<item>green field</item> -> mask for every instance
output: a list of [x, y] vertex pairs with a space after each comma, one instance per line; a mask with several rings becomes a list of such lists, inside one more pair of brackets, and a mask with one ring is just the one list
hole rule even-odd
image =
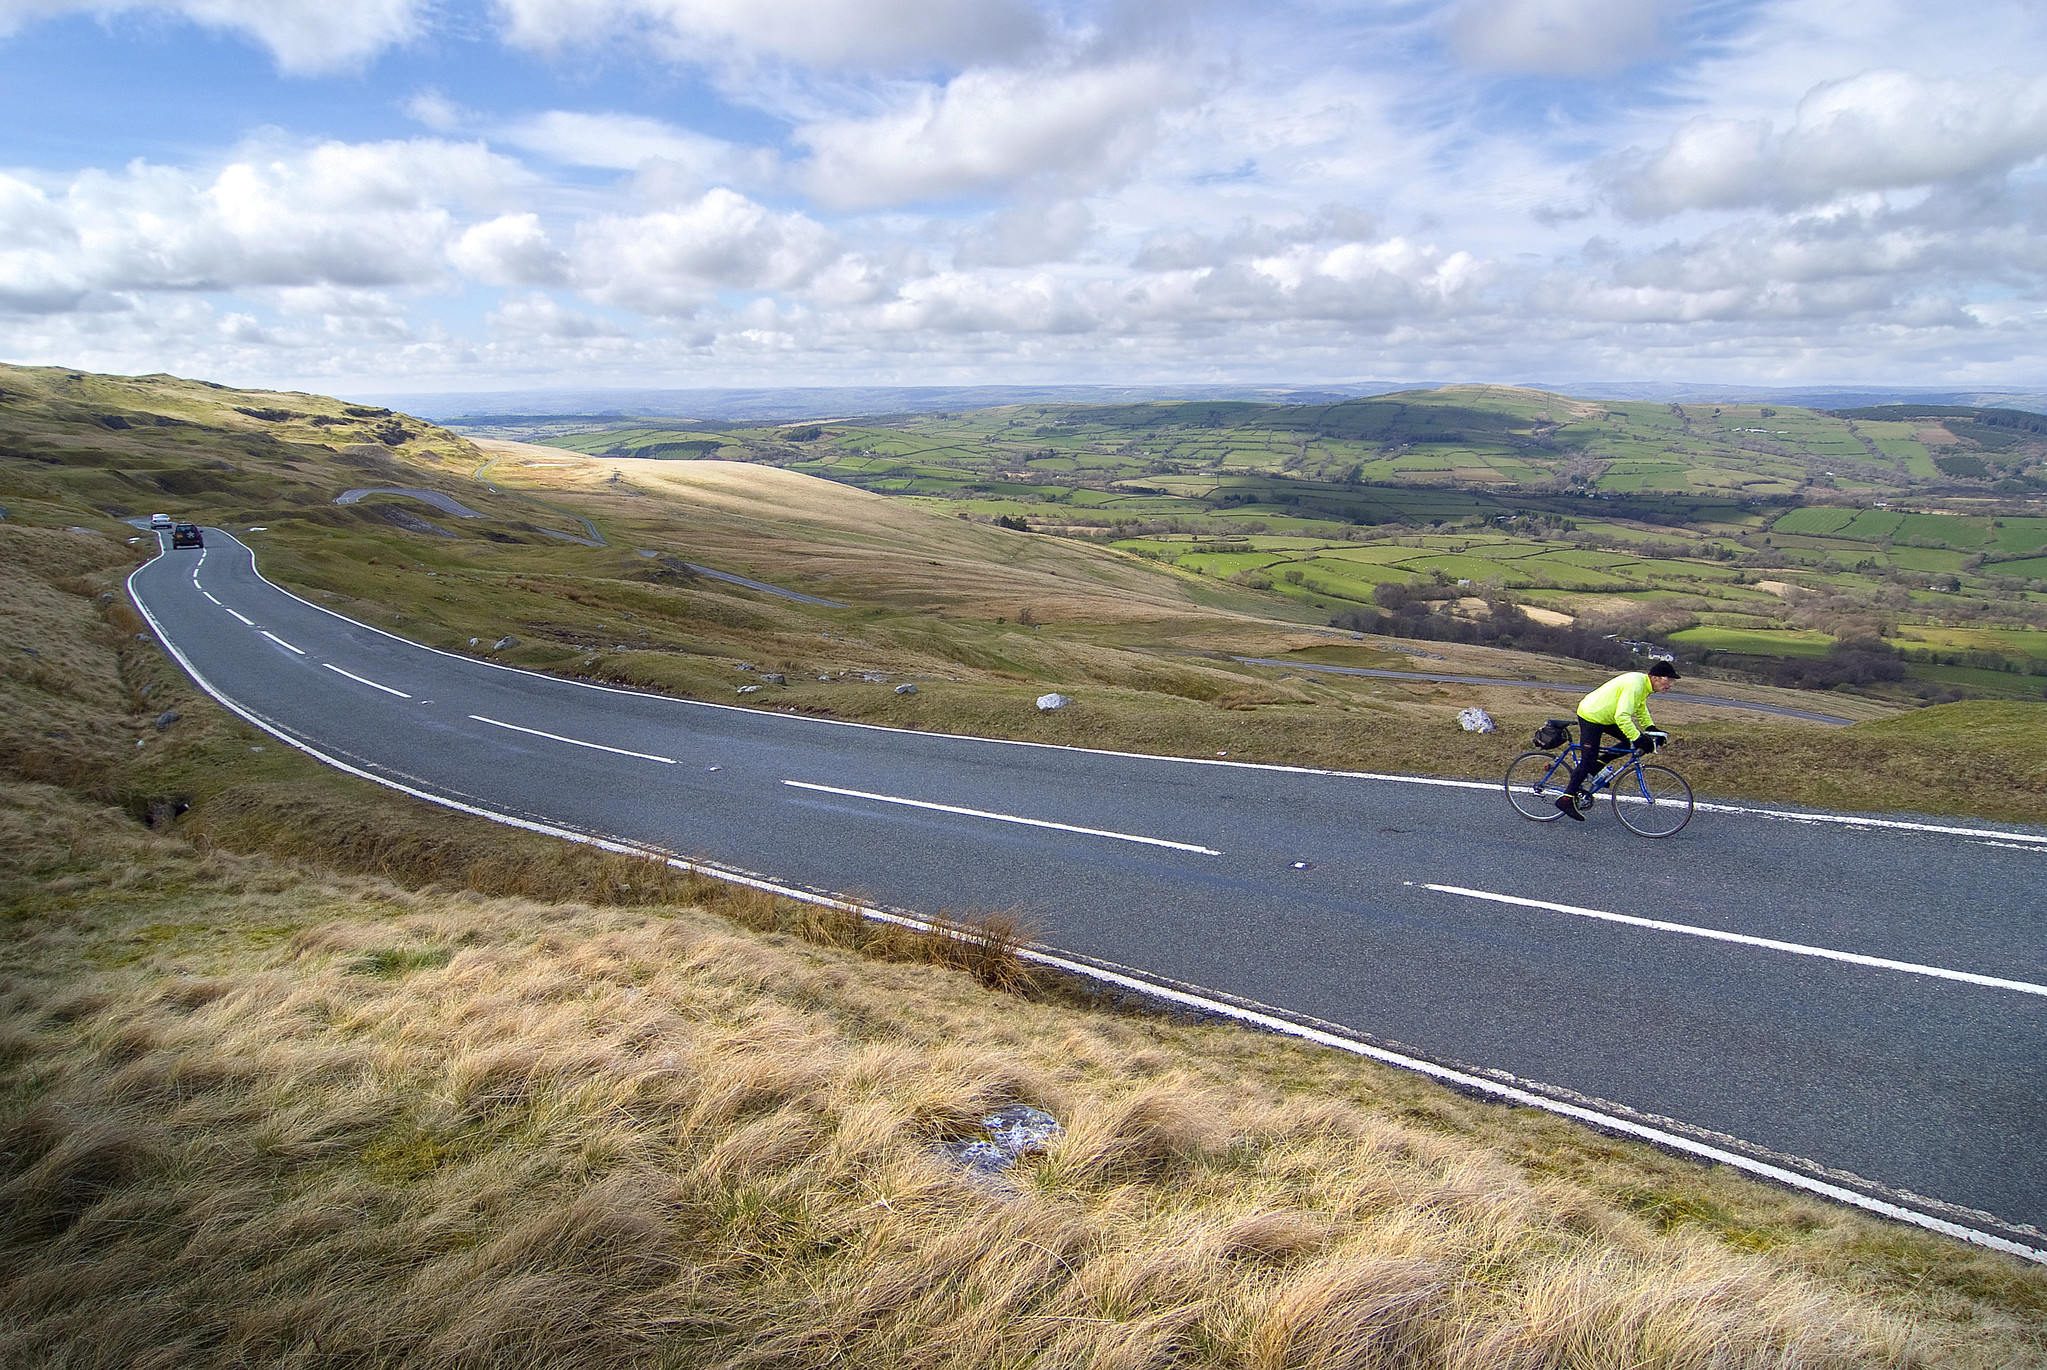
[[[556, 445], [590, 453], [674, 456], [741, 451], [834, 470], [839, 477], [884, 477], [889, 457], [954, 465], [963, 485], [1001, 470], [1033, 470], [1081, 481], [1114, 477], [1279, 472], [1305, 484], [1380, 483], [1519, 490], [1544, 481], [1579, 492], [1683, 496], [1718, 490], [1740, 498], [1795, 495], [1806, 480], [1820, 474], [1871, 492], [1907, 491], [1917, 482], [1948, 480], [1928, 460], [1917, 432], [1940, 430], [1944, 452], [1984, 452], [2003, 478], [2018, 478], [2047, 451], [2038, 434], [1987, 429], [1965, 415], [1901, 422], [1853, 421], [1816, 411], [1592, 402], [1508, 387], [1455, 386], [1320, 405], [1289, 406], [1234, 402], [1160, 403], [1106, 406], [1036, 404], [954, 414], [709, 431], [702, 423], [666, 429], [645, 425], [549, 438]], [[1828, 511], [1796, 513], [1785, 531], [1834, 532]], [[1892, 447], [1869, 453], [1858, 434], [1867, 428]]]
[[1900, 629], [1898, 636], [1901, 644], [1920, 644], [1969, 650], [1989, 650], [2032, 658], [2047, 658], [2047, 631], [2039, 630], [1965, 628], [1910, 625]]
[[2029, 552], [2047, 548], [2047, 517], [2007, 517], [2000, 520], [1992, 545], [1998, 550], [2012, 552]]
[[1723, 651], [1748, 655], [1781, 657], [1788, 656], [1825, 657], [1836, 644], [1836, 639], [1823, 633], [1773, 629], [1755, 630], [1706, 626], [1699, 626], [1670, 634], [1670, 641], [1702, 650]]
[[1776, 532], [1823, 535], [1841, 532], [1856, 516], [1855, 511], [1829, 507], [1795, 509], [1777, 520], [1773, 527]]
[[[1632, 635], [1663, 633], [1682, 652], [1825, 658], [1835, 638], [1941, 626], [2046, 624], [2047, 560], [2046, 520], [2022, 502], [2047, 488], [2047, 420], [1979, 410], [1841, 415], [1772, 406], [1592, 402], [1512, 387], [1456, 386], [1326, 404], [1290, 406], [1235, 401], [1094, 406], [1031, 404], [956, 413], [730, 428], [637, 426], [552, 439], [559, 446], [594, 453], [686, 455], [692, 448], [779, 465], [907, 500], [931, 512], [1093, 539], [1176, 567], [1217, 592], [1262, 594], [1291, 613], [1365, 608], [1388, 582], [1419, 591], [1498, 596]], [[1980, 457], [1985, 480], [1945, 477], [1930, 463], [1928, 444], [1942, 454]], [[1821, 597], [1796, 604], [1752, 586], [1768, 579]]]

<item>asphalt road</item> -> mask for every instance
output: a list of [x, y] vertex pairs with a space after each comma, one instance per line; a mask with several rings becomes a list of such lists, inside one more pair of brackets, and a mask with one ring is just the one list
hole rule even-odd
[[1050, 947], [1317, 1021], [1365, 1041], [1690, 1139], [2004, 1242], [2047, 1252], [2047, 1052], [2047, 831], [1888, 814], [1881, 822], [1775, 809], [1704, 805], [1683, 834], [1655, 843], [1628, 833], [1604, 806], [1587, 824], [1526, 822], [1493, 786], [1118, 754], [920, 734], [598, 688], [439, 653], [339, 617], [262, 581], [245, 546], [211, 528], [206, 552], [169, 551], [135, 574], [130, 589], [167, 644], [208, 688], [281, 736], [388, 782], [508, 817], [628, 842], [786, 884], [928, 913], [1022, 908]]

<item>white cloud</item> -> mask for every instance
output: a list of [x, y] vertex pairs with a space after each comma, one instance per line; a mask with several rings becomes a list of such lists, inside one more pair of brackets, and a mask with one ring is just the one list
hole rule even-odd
[[657, 159], [675, 163], [700, 174], [711, 175], [735, 158], [733, 145], [644, 116], [552, 111], [504, 126], [497, 135], [505, 141], [567, 165], [633, 170]]
[[293, 74], [315, 74], [351, 69], [387, 48], [410, 40], [420, 32], [426, 0], [223, 0], [0, 0], [0, 38], [38, 19], [84, 12], [104, 17], [127, 12], [151, 12], [177, 15], [203, 26], [240, 33], [268, 48], [281, 69]]
[[1660, 151], [1617, 156], [1604, 169], [1604, 180], [1617, 207], [1635, 217], [1654, 218], [1684, 210], [1816, 204], [1853, 192], [1914, 187], [1955, 178], [2000, 174], [2047, 154], [2047, 80], [1999, 70], [1965, 80], [1937, 80], [1890, 68], [1813, 86], [1781, 133], [1768, 121], [1701, 116], [1682, 125]]
[[1037, 14], [1020, 0], [497, 0], [497, 9], [514, 45], [549, 50], [618, 36], [643, 38], [673, 60], [696, 62], [729, 54], [778, 58], [816, 66], [921, 64], [929, 61], [968, 62], [1012, 55], [1043, 40], [1047, 29]]
[[1192, 81], [1157, 58], [1140, 58], [1109, 65], [1061, 67], [1030, 71], [977, 69], [961, 74], [943, 87], [919, 86], [901, 108], [879, 116], [810, 123], [796, 133], [814, 154], [800, 179], [825, 204], [848, 208], [947, 198], [1039, 180], [1062, 186], [1091, 187], [1122, 173], [1154, 139], [1160, 112], [1193, 98]]
[[[1393, 6], [1326, 0], [1172, 6], [1153, 0], [492, 0], [517, 53], [488, 53], [451, 0], [380, 1], [323, 17], [297, 2], [263, 7], [263, 20], [349, 53], [348, 38], [438, 20], [448, 44], [375, 69], [343, 94], [369, 111], [403, 110], [438, 135], [391, 143], [295, 143], [275, 134], [192, 165], [30, 169], [61, 143], [24, 136], [19, 166], [0, 176], [0, 356], [343, 389], [375, 374], [402, 388], [459, 388], [487, 377], [642, 384], [684, 366], [706, 383], [1137, 378], [1310, 380], [1371, 375], [1504, 379], [1610, 372], [1712, 379], [2024, 379], [2047, 360], [2047, 144], [2039, 3], [1991, 0], [1949, 14], [1906, 0], [1433, 0]], [[0, 0], [0, 28], [69, 12], [65, 34], [94, 49], [87, 12], [182, 26], [209, 15], [260, 42], [256, 4]], [[335, 103], [193, 91], [191, 109], [317, 129]], [[166, 111], [151, 147], [193, 142], [209, 126]], [[1597, 81], [1496, 80], [1499, 73], [1599, 74]], [[527, 52], [564, 52], [559, 68], [535, 67]]]
[[1070, 200], [1047, 204], [1025, 204], [990, 216], [961, 237], [954, 256], [955, 265], [963, 267], [1021, 267], [1068, 260], [1087, 242], [1095, 227], [1093, 216], [1086, 205]]
[[567, 308], [548, 294], [535, 292], [506, 299], [489, 317], [490, 324], [498, 333], [556, 340], [581, 340], [625, 337], [624, 330], [608, 319]]
[[1325, 205], [1315, 214], [1293, 222], [1276, 224], [1248, 219], [1239, 220], [1227, 233], [1207, 236], [1190, 229], [1149, 235], [1133, 264], [1144, 270], [1166, 270], [1220, 266], [1240, 261], [1278, 255], [1299, 245], [1331, 242], [1362, 243], [1377, 238], [1379, 225], [1375, 216], [1347, 205]]
[[875, 327], [887, 332], [953, 334], [982, 332], [1076, 334], [1094, 331], [1100, 325], [1099, 313], [1056, 276], [1043, 272], [1024, 279], [995, 280], [966, 273], [944, 273], [905, 286], [899, 298], [876, 309], [871, 316]]
[[605, 215], [582, 225], [573, 256], [575, 280], [594, 300], [650, 314], [690, 315], [718, 291], [787, 291], [805, 286], [840, 254], [834, 236], [806, 215], [774, 212], [727, 188], [711, 190], [693, 204], [642, 215]]
[[34, 314], [55, 313], [76, 307], [87, 293], [76, 269], [76, 233], [60, 206], [53, 204], [39, 188], [0, 174], [0, 311]]
[[501, 216], [466, 229], [449, 249], [449, 259], [468, 277], [493, 285], [540, 286], [564, 284], [568, 277], [568, 259], [553, 243], [536, 214], [526, 213]]
[[1134, 315], [1154, 321], [1209, 322], [1315, 320], [1367, 323], [1397, 319], [1419, 321], [1499, 308], [1483, 294], [1497, 269], [1466, 251], [1451, 251], [1398, 236], [1381, 242], [1294, 246], [1274, 255], [1223, 266], [1164, 272], [1132, 282], [1123, 294]]
[[435, 132], [446, 135], [454, 133], [477, 121], [475, 115], [450, 99], [437, 89], [428, 88], [416, 92], [404, 105], [404, 112], [410, 117]]
[[1481, 68], [1555, 76], [1578, 76], [1613, 72], [1662, 53], [1665, 27], [1677, 0], [1468, 0], [1451, 19], [1452, 48], [1469, 64]]
[[372, 287], [433, 282], [443, 274], [442, 249], [456, 231], [451, 204], [503, 202], [525, 178], [517, 166], [477, 145], [419, 141], [372, 144], [323, 144], [310, 149], [257, 149], [207, 175], [137, 162], [118, 174], [85, 171], [57, 196], [13, 179], [0, 180], [0, 283], [18, 309], [38, 300], [51, 308], [94, 292], [224, 290], [313, 286]]

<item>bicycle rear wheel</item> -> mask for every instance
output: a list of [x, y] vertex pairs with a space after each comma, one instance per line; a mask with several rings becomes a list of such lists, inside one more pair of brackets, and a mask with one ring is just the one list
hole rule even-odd
[[1502, 786], [1511, 804], [1523, 817], [1540, 822], [1554, 821], [1564, 816], [1555, 807], [1555, 801], [1567, 788], [1572, 767], [1568, 762], [1568, 754], [1558, 755], [1540, 751], [1529, 751], [1515, 758], [1506, 772]]
[[1616, 817], [1633, 832], [1648, 838], [1670, 837], [1685, 827], [1693, 813], [1694, 803], [1689, 785], [1681, 776], [1666, 767], [1645, 764], [1615, 775], [1610, 793]]

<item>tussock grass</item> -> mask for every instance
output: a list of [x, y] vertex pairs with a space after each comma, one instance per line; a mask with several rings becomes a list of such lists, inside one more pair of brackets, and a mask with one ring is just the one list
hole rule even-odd
[[[1354, 1059], [1232, 1029], [1085, 1007], [1085, 997], [1022, 979], [1015, 917], [964, 918], [936, 938], [424, 808], [278, 749], [189, 692], [155, 649], [135, 641], [90, 581], [1, 599], [77, 670], [9, 675], [4, 736], [32, 745], [56, 718], [84, 719], [66, 784], [0, 782], [0, 1365], [808, 1366], [1819, 1366], [2047, 1364], [2047, 1272], [1778, 1192], [1536, 1115], [1474, 1101]], [[1068, 1129], [1052, 1150], [993, 1181], [969, 1178], [936, 1151], [1015, 1101], [1049, 1109]]]
[[[293, 1364], [676, 1366], [1594, 1366], [1780, 1367], [2038, 1363], [2047, 1279], [2014, 1263], [1887, 1227], [1330, 1054], [1221, 1027], [1084, 1012], [992, 991], [955, 970], [884, 962], [745, 925], [770, 921], [761, 907], [599, 906], [409, 890], [380, 878], [295, 871], [265, 857], [203, 852], [43, 786], [0, 785], [0, 862], [72, 873], [10, 900], [0, 992], [0, 1359], [12, 1365]], [[935, 1147], [1012, 1101], [1050, 1109], [1068, 1129], [1048, 1153], [991, 1182], [954, 1170]], [[1733, 1241], [1715, 1214], [1740, 1212], [1774, 1241]]]

